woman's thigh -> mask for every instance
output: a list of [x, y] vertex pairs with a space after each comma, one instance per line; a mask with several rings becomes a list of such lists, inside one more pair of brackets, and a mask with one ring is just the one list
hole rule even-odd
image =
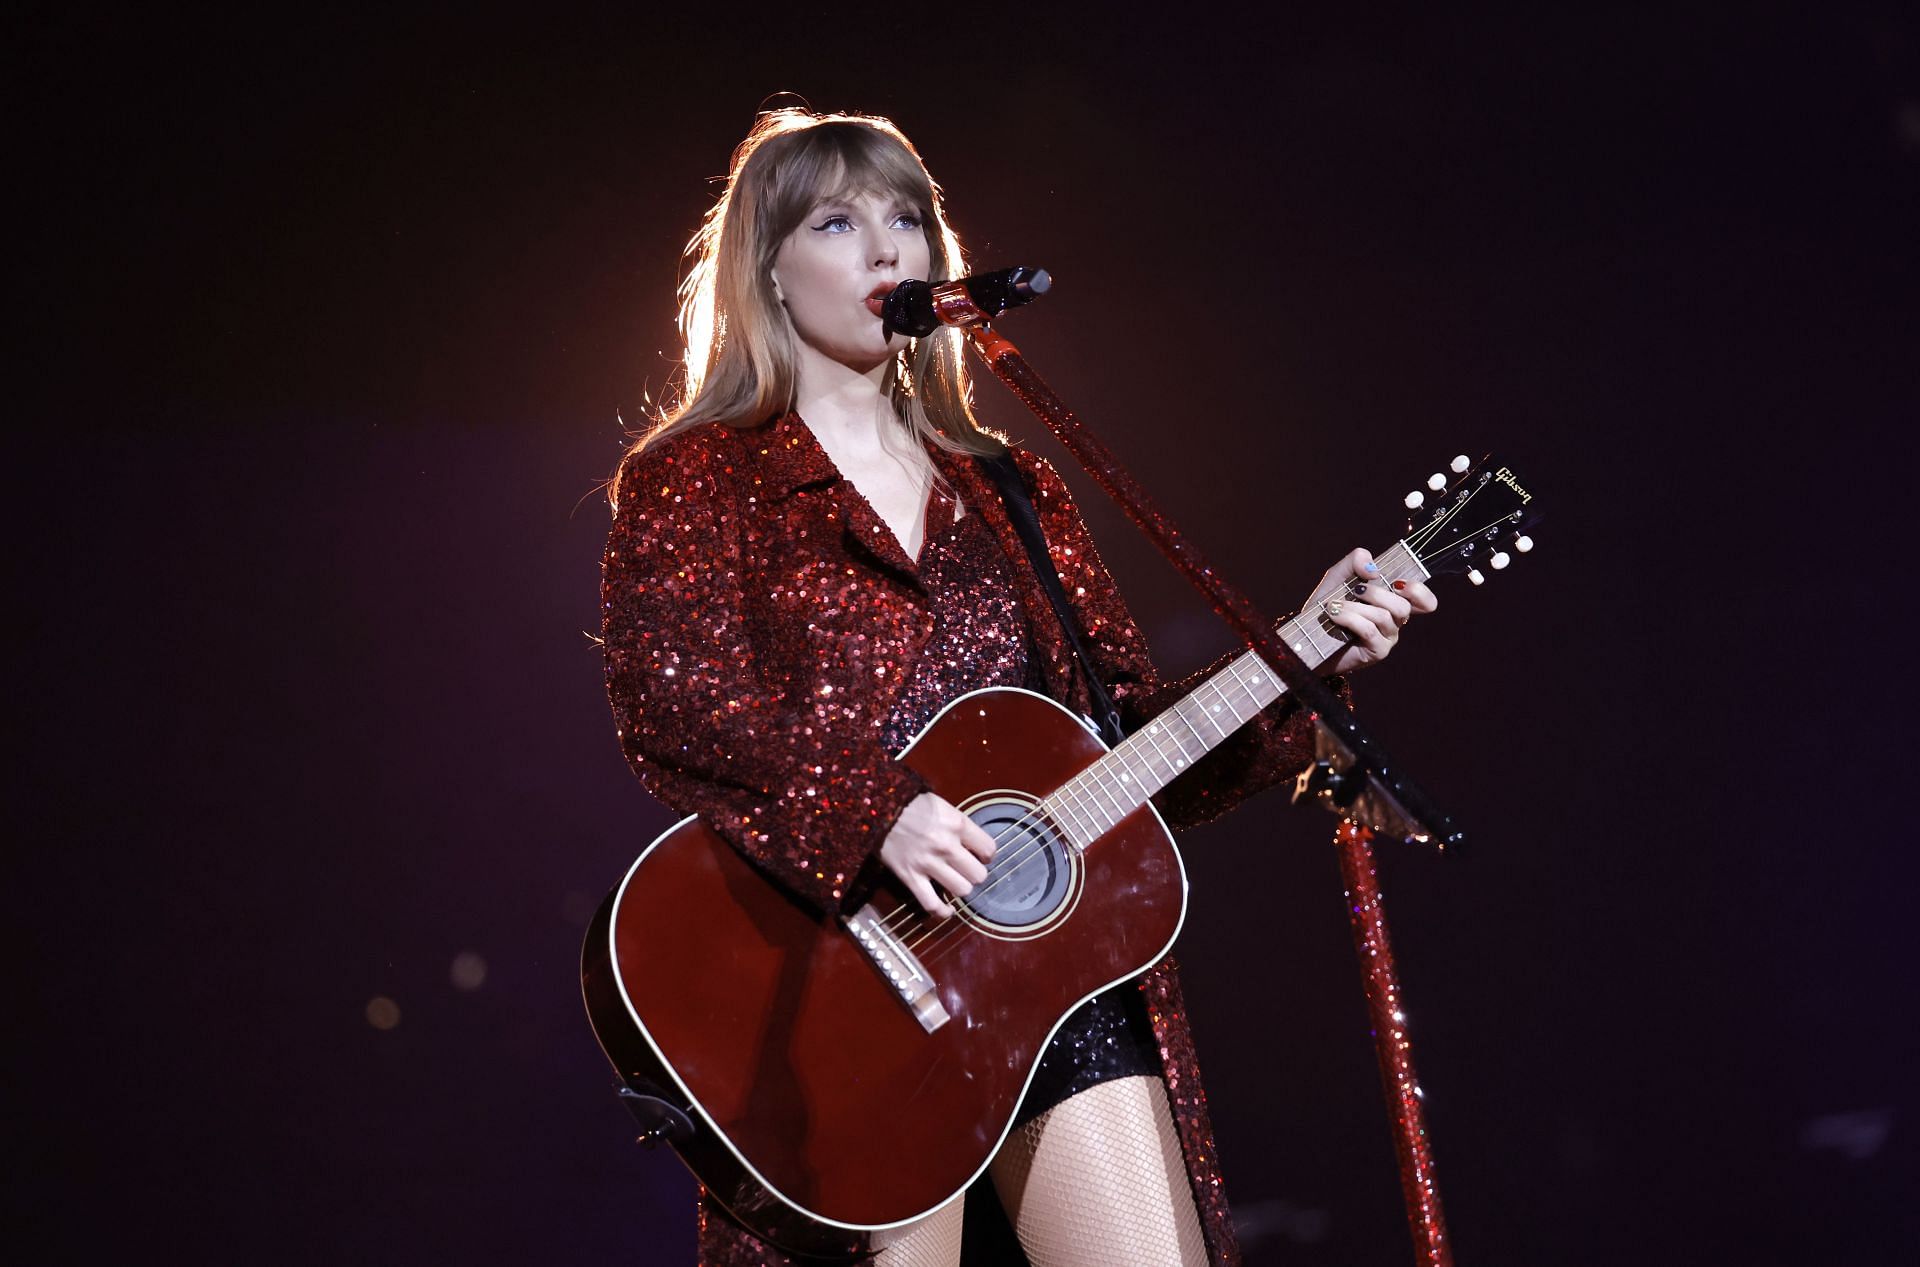
[[883, 1236], [886, 1242], [873, 1261], [876, 1267], [959, 1267], [965, 1199], [963, 1195], [936, 1212], [905, 1228]]
[[1033, 1267], [1107, 1267], [1119, 1263], [1147, 1263], [1205, 1267], [1208, 1257], [1181, 1149], [1162, 1081], [1156, 1077], [1130, 1077], [1102, 1083], [1059, 1104], [1011, 1135], [993, 1162], [990, 1175]]

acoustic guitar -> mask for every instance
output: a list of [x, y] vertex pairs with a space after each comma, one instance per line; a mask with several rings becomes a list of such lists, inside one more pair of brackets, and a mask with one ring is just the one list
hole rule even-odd
[[[1085, 1000], [1157, 963], [1177, 938], [1187, 907], [1186, 873], [1172, 837], [1149, 798], [1284, 693], [1284, 683], [1250, 651], [1109, 750], [1083, 720], [1045, 696], [1009, 687], [976, 691], [952, 700], [899, 756], [998, 841], [987, 878], [936, 921], [890, 880], [853, 914], [828, 918], [788, 895], [695, 817], [681, 821], [645, 848], [591, 921], [582, 955], [583, 992], [591, 1024], [651, 1142], [664, 1138], [737, 1221], [764, 1239], [803, 1255], [857, 1254], [950, 1201], [984, 1170], [1004, 1139], [1039, 1058], [1057, 1027]], [[1508, 467], [1462, 459], [1406, 499], [1417, 524], [1375, 560], [1387, 582], [1463, 572], [1477, 583], [1531, 545], [1532, 497]], [[1281, 627], [1288, 644], [1312, 667], [1332, 659], [1347, 643], [1324, 613], [1335, 587]]]

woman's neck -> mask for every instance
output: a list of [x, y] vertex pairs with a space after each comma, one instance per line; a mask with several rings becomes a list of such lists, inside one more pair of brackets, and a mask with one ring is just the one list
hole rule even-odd
[[887, 447], [887, 428], [897, 425], [887, 390], [890, 362], [884, 361], [866, 372], [847, 366], [803, 345], [800, 350], [795, 396], [795, 410], [831, 453], [836, 450], [853, 454], [870, 454]]
[[887, 362], [864, 373], [805, 349], [796, 382], [795, 409], [831, 461], [891, 531], [908, 558], [917, 558], [923, 541], [930, 486], [938, 476], [929, 455], [900, 422], [887, 392]]

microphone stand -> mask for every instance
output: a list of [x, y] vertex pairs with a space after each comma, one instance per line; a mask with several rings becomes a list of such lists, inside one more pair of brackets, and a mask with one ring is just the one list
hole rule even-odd
[[1398, 982], [1370, 845], [1375, 831], [1435, 844], [1443, 852], [1460, 850], [1465, 834], [1393, 765], [1337, 697], [1276, 634], [1248, 599], [1228, 583], [1154, 506], [1141, 487], [1028, 364], [1017, 348], [987, 324], [993, 315], [976, 306], [960, 283], [945, 283], [934, 290], [942, 321], [964, 327], [985, 363], [1054, 434], [1095, 481], [1279, 676], [1318, 723], [1316, 763], [1299, 778], [1295, 799], [1312, 796], [1344, 816], [1336, 838], [1356, 949], [1360, 956], [1376, 1052], [1389, 1105], [1407, 1215], [1419, 1263], [1427, 1267], [1451, 1267], [1452, 1260]]

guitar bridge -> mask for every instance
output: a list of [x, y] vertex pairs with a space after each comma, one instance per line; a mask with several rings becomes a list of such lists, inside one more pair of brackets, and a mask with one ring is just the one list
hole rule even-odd
[[915, 955], [887, 929], [884, 919], [868, 904], [852, 915], [843, 918], [846, 927], [903, 1004], [928, 1033], [932, 1033], [951, 1019], [938, 996], [935, 982]]

